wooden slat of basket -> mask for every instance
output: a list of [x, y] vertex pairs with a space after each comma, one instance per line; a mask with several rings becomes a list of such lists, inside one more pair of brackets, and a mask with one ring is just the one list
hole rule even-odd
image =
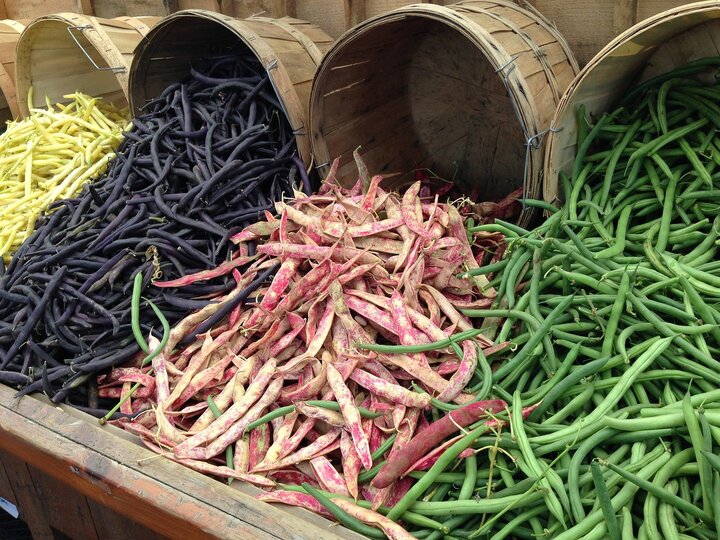
[[115, 20], [124, 22], [125, 24], [129, 25], [143, 36], [147, 35], [153, 26], [162, 19], [159, 17], [152, 17], [144, 16], [140, 17], [124, 16], [118, 16]]
[[[319, 48], [317, 44], [300, 29], [298, 25], [290, 24], [290, 20], [276, 19], [271, 19], [273, 25], [282, 30], [275, 38], [281, 41], [284, 40], [300, 43], [311, 58], [312, 58], [316, 65], [321, 62], [324, 51]], [[260, 35], [264, 38], [271, 37], [262, 33]], [[285, 62], [286, 66], [289, 63]], [[269, 25], [267, 28], [271, 28]]]
[[[485, 15], [491, 19], [498, 17], [496, 20], [505, 24], [505, 28], [513, 31], [514, 35], [519, 37], [518, 43], [519, 47], [515, 51], [507, 50], [511, 55], [528, 52], [532, 54], [539, 62], [547, 81], [554, 95], [555, 100], [558, 101], [565, 86], [561, 87], [551, 67], [539, 46], [525, 30], [522, 26], [526, 26], [529, 24], [527, 18], [519, 17], [517, 12], [507, 13], [508, 10], [499, 10], [502, 12], [497, 14], [491, 9], [487, 9], [480, 6], [469, 6], [463, 6], [463, 11], [467, 10], [471, 12]], [[526, 19], [516, 23], [513, 19]]]
[[[377, 114], [370, 116], [358, 116], [357, 120], [340, 126], [330, 134], [332, 138], [336, 138], [339, 142], [337, 147], [340, 153], [347, 156], [361, 144], [363, 159], [374, 162], [374, 156], [379, 154], [378, 162], [383, 163], [388, 162], [399, 152], [403, 152], [405, 145], [401, 144], [402, 140], [408, 138], [412, 129], [411, 118], [408, 110], [407, 115], [402, 114], [403, 108], [406, 102], [401, 95], [398, 98], [388, 101], [377, 107]], [[348, 166], [340, 171], [341, 177], [346, 170], [350, 172], [352, 179], [356, 176], [357, 169], [353, 169], [354, 163], [348, 158], [343, 166]], [[369, 132], [371, 127], [373, 133], [380, 133], [380, 136], [368, 139], [362, 135]]]
[[692, 60], [704, 57], [714, 56], [720, 54], [720, 20], [711, 20], [693, 27], [691, 31], [686, 32], [671, 41], [660, 44], [657, 50], [653, 55], [651, 63], [642, 71], [642, 80], [664, 73]]

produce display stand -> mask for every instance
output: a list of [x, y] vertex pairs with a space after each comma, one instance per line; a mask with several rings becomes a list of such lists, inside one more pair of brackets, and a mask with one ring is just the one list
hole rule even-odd
[[[50, 106], [79, 92], [125, 107], [135, 117], [109, 169], [74, 200], [47, 187], [65, 171], [37, 184], [52, 195], [22, 233], [35, 232], [0, 270], [0, 394], [0, 517], [5, 511], [36, 540], [174, 539], [355, 540], [370, 538], [621, 538], [668, 538], [717, 538], [720, 533], [720, 433], [719, 360], [720, 212], [712, 152], [719, 149], [720, 0], [682, 5], [645, 19], [612, 40], [595, 57], [556, 27], [539, 0], [431, 0], [371, 14], [371, 2], [342, 2], [344, 32], [330, 32], [318, 21], [296, 19], [311, 2], [273, 2], [274, 12], [235, 19], [237, 1], [210, 0], [218, 9], [189, 9], [158, 17], [101, 18], [72, 11], [0, 24], [0, 116], [31, 117], [8, 125], [2, 163], [23, 159], [0, 175], [12, 188], [0, 193], [0, 217], [15, 225], [40, 173], [59, 160], [32, 154], [36, 148], [74, 157], [67, 170], [77, 175], [101, 141], [69, 150], [63, 139], [85, 140], [70, 123], [46, 129], [37, 117], [53, 118], [73, 108]], [[613, 33], [637, 18], [641, 6], [615, 0]], [[106, 132], [90, 107], [78, 122]], [[208, 0], [162, 1], [163, 12]], [[18, 145], [12, 129], [26, 123], [30, 137]], [[129, 116], [112, 120], [115, 141]], [[311, 170], [326, 181], [317, 190]], [[9, 538], [0, 518], [0, 540]]]
[[27, 522], [35, 540], [54, 539], [58, 533], [77, 540], [130, 538], [137, 540], [171, 537], [201, 538], [290, 539], [359, 540], [363, 537], [301, 509], [273, 506], [255, 500], [252, 494], [260, 491], [246, 485], [228, 486], [156, 455], [138, 444], [131, 436], [111, 426], [102, 427], [91, 417], [72, 409], [54, 406], [33, 397], [15, 399], [13, 390], [0, 384], [0, 496], [19, 508], [21, 519]]

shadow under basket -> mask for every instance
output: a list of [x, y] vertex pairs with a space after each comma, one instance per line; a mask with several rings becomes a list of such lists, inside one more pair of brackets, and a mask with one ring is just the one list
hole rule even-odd
[[350, 185], [357, 179], [351, 152], [358, 147], [371, 172], [386, 175], [391, 187], [401, 187], [414, 179], [414, 171], [424, 169], [427, 175], [455, 181], [461, 190], [482, 200], [497, 200], [522, 185], [525, 177], [528, 197], [539, 195], [542, 153], [538, 149], [560, 97], [578, 69], [562, 38], [540, 16], [503, 0], [495, 1], [468, 1], [446, 7], [427, 4], [413, 5], [370, 19], [342, 36], [324, 58], [315, 80], [311, 100], [311, 126], [315, 159], [324, 174], [333, 158], [340, 157], [339, 180]]
[[14, 518], [3, 510], [0, 508], [0, 540], [32, 540], [33, 538], [30, 530], [26, 523], [19, 519]]

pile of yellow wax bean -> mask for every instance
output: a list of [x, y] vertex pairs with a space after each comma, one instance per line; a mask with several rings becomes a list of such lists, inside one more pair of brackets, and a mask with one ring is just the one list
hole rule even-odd
[[80, 93], [63, 96], [70, 102], [52, 105], [48, 102], [47, 109], [31, 109], [28, 118], [8, 122], [6, 131], [0, 135], [0, 254], [6, 262], [32, 232], [38, 217], [56, 200], [74, 196], [84, 184], [103, 173], [123, 137], [122, 132], [128, 127], [129, 111]]

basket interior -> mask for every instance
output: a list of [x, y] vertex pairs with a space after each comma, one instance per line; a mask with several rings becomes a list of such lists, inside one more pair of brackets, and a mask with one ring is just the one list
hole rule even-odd
[[353, 184], [357, 176], [351, 153], [358, 145], [370, 171], [384, 174], [395, 188], [413, 180], [415, 170], [425, 169], [428, 175], [454, 181], [465, 192], [486, 200], [498, 199], [522, 183], [525, 152], [523, 133], [502, 79], [474, 42], [457, 30], [440, 21], [420, 16], [408, 16], [400, 19], [370, 26], [345, 41], [325, 63], [318, 76], [311, 106], [313, 140], [317, 159], [341, 157], [339, 180], [346, 184]]
[[151, 39], [147, 40], [143, 49], [139, 50], [130, 79], [130, 97], [133, 107], [136, 112], [147, 102], [161, 94], [169, 85], [186, 79], [190, 74], [191, 68], [199, 63], [200, 59], [237, 49], [240, 41], [237, 35], [225, 26], [215, 21], [198, 17], [176, 17], [155, 28], [150, 35]]
[[[87, 55], [101, 68], [118, 67], [109, 65], [100, 52], [87, 38], [85, 34], [93, 31], [73, 28], [66, 21], [53, 19], [39, 21], [33, 24], [28, 30], [29, 35], [22, 40], [28, 39], [30, 61], [26, 62], [30, 84], [33, 89], [33, 102], [30, 106], [44, 107], [46, 103], [46, 95], [52, 103], [69, 101], [64, 96], [78, 90], [94, 97], [100, 97], [120, 107], [125, 106], [127, 101], [121, 86], [114, 72], [110, 69], [98, 69], [92, 64]], [[77, 39], [82, 48], [74, 41], [73, 36]]]

